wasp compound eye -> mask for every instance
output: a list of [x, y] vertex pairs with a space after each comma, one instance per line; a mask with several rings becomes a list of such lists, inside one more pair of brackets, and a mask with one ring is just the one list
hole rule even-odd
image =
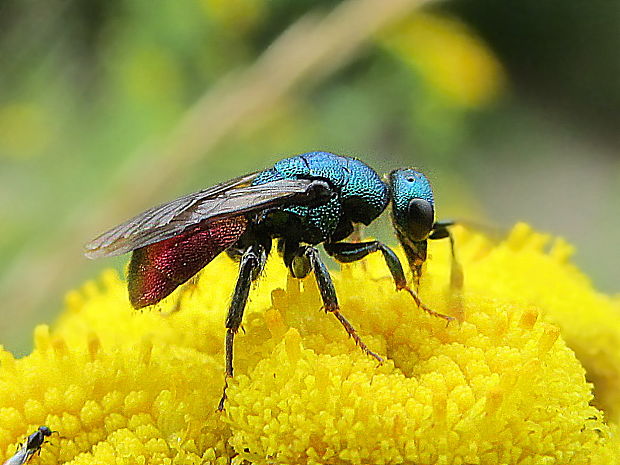
[[411, 240], [416, 241], [421, 241], [426, 239], [430, 233], [432, 229], [434, 221], [434, 209], [429, 201], [422, 199], [414, 199], [409, 202], [406, 221], [407, 225], [407, 233]]

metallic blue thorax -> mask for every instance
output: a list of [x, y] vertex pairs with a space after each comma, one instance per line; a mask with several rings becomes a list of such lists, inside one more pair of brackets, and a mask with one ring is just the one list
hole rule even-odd
[[281, 160], [275, 164], [273, 168], [264, 171], [253, 181], [253, 185], [260, 185], [280, 179], [295, 179], [304, 178], [325, 180], [333, 187], [337, 194], [326, 203], [318, 206], [290, 206], [279, 209], [279, 212], [286, 212], [290, 221], [285, 227], [296, 229], [299, 241], [314, 244], [331, 240], [340, 240], [350, 233], [352, 223], [369, 224], [385, 210], [389, 201], [389, 189], [375, 171], [359, 160], [326, 152], [310, 152]]

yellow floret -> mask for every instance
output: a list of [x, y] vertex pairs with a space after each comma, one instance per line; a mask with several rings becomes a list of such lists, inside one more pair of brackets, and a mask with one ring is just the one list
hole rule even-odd
[[543, 250], [547, 238], [520, 224], [500, 245], [479, 234], [457, 230], [457, 248], [466, 275], [463, 292], [453, 292], [449, 285], [449, 250], [445, 241], [433, 242], [420, 289], [421, 298], [435, 310], [456, 316], [462, 321], [448, 324], [417, 309], [409, 295], [397, 292], [380, 255], [333, 273], [343, 313], [356, 328], [370, 348], [387, 358], [382, 366], [356, 348], [336, 319], [321, 311], [321, 300], [313, 276], [301, 281], [290, 278], [280, 261], [274, 256], [252, 293], [242, 327], [235, 341], [235, 377], [230, 383], [225, 413], [215, 412], [223, 384], [223, 322], [236, 276], [236, 265], [223, 255], [207, 266], [196, 281], [183, 287], [153, 309], [137, 312], [129, 306], [125, 282], [112, 270], [68, 295], [66, 309], [52, 331], [43, 325], [35, 329], [35, 347], [31, 355], [17, 360], [7, 351], [0, 352], [0, 451], [9, 458], [18, 443], [42, 424], [60, 432], [42, 446], [40, 464], [160, 464], [299, 464], [618, 464], [617, 419], [620, 369], [618, 301], [593, 291], [587, 279], [568, 262], [570, 248], [560, 241], [548, 253]]
[[574, 249], [562, 239], [553, 239], [548, 235], [535, 232], [527, 225], [522, 223], [516, 226], [506, 240], [498, 246], [492, 246], [479, 235], [464, 234], [459, 251], [467, 267], [467, 289], [475, 293], [485, 293], [489, 296], [510, 296], [514, 301], [535, 306], [540, 310], [545, 320], [559, 326], [562, 336], [586, 370], [588, 380], [594, 384], [596, 405], [604, 409], [611, 419], [616, 422], [620, 421], [620, 306], [618, 300], [594, 290], [587, 276], [580, 272], [569, 260]]

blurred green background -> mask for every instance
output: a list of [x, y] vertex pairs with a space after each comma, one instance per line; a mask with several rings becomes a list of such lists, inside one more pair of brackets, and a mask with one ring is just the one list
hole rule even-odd
[[[288, 0], [5, 0], [0, 3], [0, 299], [3, 315], [0, 325], [0, 342], [20, 354], [29, 351], [33, 325], [52, 321], [62, 307], [63, 294], [107, 266], [121, 267], [126, 258], [91, 263], [81, 256], [83, 244], [99, 232], [156, 203], [265, 166], [284, 156], [319, 149], [357, 156], [383, 172], [405, 165], [425, 169], [434, 184], [440, 218], [465, 218], [504, 229], [523, 219], [538, 229], [564, 236], [577, 246], [576, 262], [588, 273], [599, 290], [619, 292], [620, 172], [620, 3], [606, 0], [497, 2], [489, 0], [451, 1], [366, 0], [330, 1]], [[387, 216], [372, 232], [392, 243]]]

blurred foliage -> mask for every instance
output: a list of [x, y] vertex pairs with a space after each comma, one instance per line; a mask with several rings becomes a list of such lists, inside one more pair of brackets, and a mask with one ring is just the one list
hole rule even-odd
[[388, 49], [392, 50], [411, 67], [420, 74], [429, 85], [429, 92], [434, 92], [452, 104], [475, 108], [484, 105], [497, 96], [503, 84], [504, 79], [501, 67], [493, 55], [487, 49], [485, 44], [481, 41], [460, 21], [438, 15], [419, 13], [404, 21], [387, 32], [385, 41]]
[[[381, 32], [350, 62], [322, 81], [306, 86], [235, 132], [180, 179], [172, 179], [152, 203], [269, 165], [285, 155], [319, 149], [359, 156], [383, 172], [401, 165], [415, 165], [429, 172], [437, 193], [440, 217], [471, 218], [506, 226], [521, 218], [571, 239], [580, 248], [578, 259], [601, 287], [617, 292], [620, 252], [607, 250], [620, 227], [617, 210], [620, 191], [617, 127], [620, 103], [619, 9], [614, 2], [500, 2], [456, 0], [405, 17]], [[0, 6], [0, 274], [6, 279], [25, 252], [42, 255], [62, 243], [64, 231], [75, 219], [76, 208], [104, 194], [119, 172], [144, 144], [156, 145], [212, 85], [252, 64], [282, 32], [305, 15], [326, 14], [340, 2], [273, 0], [185, 0], [155, 3], [145, 0], [6, 0]], [[0, 327], [0, 335], [10, 344], [25, 340], [22, 329], [33, 325], [16, 317], [11, 327]], [[64, 288], [50, 296], [43, 311], [50, 316], [57, 308]], [[134, 189], [138, 190], [150, 180], [136, 171]], [[82, 279], [72, 274], [63, 285]], [[19, 315], [19, 309], [6, 309], [9, 314]], [[110, 226], [123, 218], [110, 217]], [[72, 244], [77, 254], [83, 244]]]

